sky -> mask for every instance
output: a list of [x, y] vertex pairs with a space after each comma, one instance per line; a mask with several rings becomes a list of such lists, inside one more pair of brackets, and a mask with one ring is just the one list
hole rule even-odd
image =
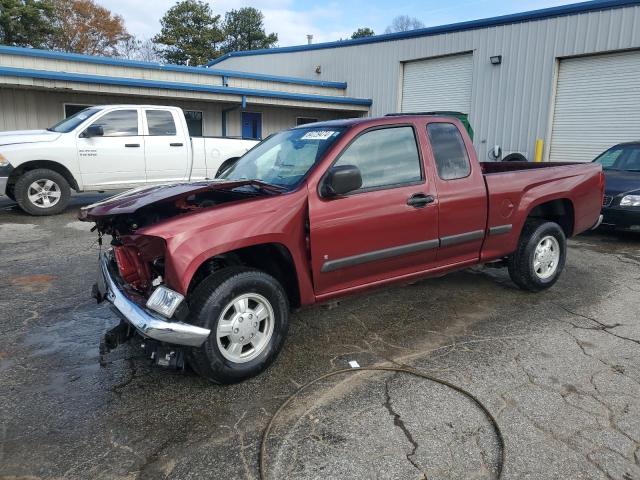
[[[577, 2], [578, 0], [428, 0], [351, 0], [319, 2], [315, 0], [217, 0], [209, 2], [214, 12], [224, 17], [224, 12], [246, 6], [251, 6], [263, 11], [267, 33], [276, 32], [279, 37], [278, 46], [298, 45], [307, 43], [306, 34], [313, 34], [315, 43], [348, 38], [358, 27], [371, 27], [377, 34], [382, 33], [394, 17], [405, 14], [417, 18], [427, 26], [434, 26], [544, 8]], [[96, 0], [101, 4], [124, 18], [128, 31], [141, 39], [152, 38], [160, 29], [159, 20], [168, 9], [175, 4], [177, 0]]]

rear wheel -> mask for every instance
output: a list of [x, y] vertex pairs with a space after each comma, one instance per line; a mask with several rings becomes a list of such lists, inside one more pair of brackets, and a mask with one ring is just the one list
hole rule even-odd
[[190, 323], [210, 329], [212, 333], [201, 347], [192, 349], [189, 353], [188, 360], [194, 371], [216, 383], [235, 383], [256, 375], [269, 366], [282, 348], [288, 327], [289, 306], [286, 294], [277, 280], [264, 272], [243, 267], [229, 267], [212, 274], [199, 285], [194, 292], [190, 304]]
[[17, 181], [14, 187], [15, 200], [24, 211], [30, 214], [39, 216], [56, 214], [62, 212], [68, 204], [70, 196], [70, 188], [66, 179], [60, 173], [47, 169], [35, 169], [24, 173]]
[[566, 258], [566, 237], [561, 227], [557, 223], [541, 220], [530, 220], [524, 226], [517, 249], [509, 258], [508, 265], [509, 274], [514, 283], [524, 290], [539, 291], [551, 287], [558, 279], [564, 267]]

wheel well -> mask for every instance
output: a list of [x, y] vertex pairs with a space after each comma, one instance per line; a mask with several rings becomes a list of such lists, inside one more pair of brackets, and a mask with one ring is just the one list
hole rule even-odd
[[271, 243], [251, 246], [224, 253], [211, 258], [202, 263], [193, 276], [188, 289], [188, 293], [192, 292], [205, 278], [215, 271], [225, 267], [241, 265], [254, 268], [269, 274], [278, 280], [283, 287], [288, 297], [291, 307], [296, 308], [300, 306], [300, 295], [295, 265], [289, 250], [283, 244]]
[[13, 187], [21, 175], [28, 171], [43, 168], [55, 171], [63, 176], [74, 190], [79, 190], [79, 187], [72, 173], [65, 167], [57, 162], [46, 160], [37, 160], [33, 161], [30, 161], [20, 165], [13, 170], [10, 175], [8, 180], [7, 185]]
[[574, 208], [572, 202], [567, 199], [556, 199], [539, 205], [533, 208], [529, 213], [527, 218], [534, 218], [552, 221], [560, 225], [567, 237], [571, 237], [573, 233], [574, 223]]

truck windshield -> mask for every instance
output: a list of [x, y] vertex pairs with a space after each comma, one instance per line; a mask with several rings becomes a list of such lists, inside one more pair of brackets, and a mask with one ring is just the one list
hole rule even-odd
[[344, 132], [344, 127], [312, 127], [308, 128], [297, 128], [281, 132], [270, 137], [249, 151], [233, 166], [221, 174], [219, 178], [230, 180], [257, 180], [291, 190], [296, 187], [327, 150], [340, 136]]
[[101, 110], [98, 108], [87, 108], [77, 113], [72, 116], [65, 119], [48, 128], [47, 130], [60, 133], [67, 133], [75, 129], [79, 125], [87, 119], [99, 112]]

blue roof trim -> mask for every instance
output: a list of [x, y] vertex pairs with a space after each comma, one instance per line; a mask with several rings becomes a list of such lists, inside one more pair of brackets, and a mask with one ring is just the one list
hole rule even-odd
[[35, 57], [88, 63], [127, 67], [133, 67], [153, 70], [178, 72], [196, 74], [220, 76], [285, 83], [343, 89], [347, 88], [347, 82], [338, 82], [306, 79], [294, 77], [270, 75], [246, 72], [231, 71], [207, 68], [155, 63], [140, 61], [62, 52], [0, 45], [0, 54]]
[[306, 51], [346, 47], [399, 40], [457, 32], [468, 30], [498, 26], [509, 24], [550, 18], [607, 9], [611, 9], [640, 4], [640, 0], [594, 0], [584, 2], [489, 18], [431, 27], [404, 32], [377, 35], [370, 37], [348, 40], [328, 42], [308, 45], [303, 45], [246, 51], [231, 52], [221, 56], [206, 65], [210, 66], [215, 65], [231, 57], [237, 57]]
[[76, 82], [83, 83], [113, 85], [146, 88], [153, 88], [169, 90], [194, 91], [199, 92], [258, 97], [314, 102], [369, 106], [373, 104], [371, 99], [335, 96], [327, 96], [314, 94], [292, 93], [281, 91], [261, 90], [241, 88], [174, 82], [108, 76], [50, 71], [9, 67], [0, 67], [0, 75], [30, 78]]

